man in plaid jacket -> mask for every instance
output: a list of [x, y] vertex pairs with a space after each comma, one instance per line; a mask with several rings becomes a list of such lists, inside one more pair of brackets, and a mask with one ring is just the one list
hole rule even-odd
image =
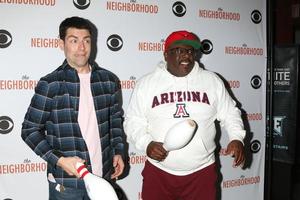
[[49, 74], [41, 78], [37, 85], [29, 107], [22, 125], [22, 138], [31, 149], [48, 163], [48, 168], [47, 172], [49, 185], [49, 199], [89, 199], [83, 182], [76, 170], [76, 162], [84, 163], [91, 172], [110, 181], [115, 179], [122, 174], [124, 167], [124, 137], [124, 133], [122, 125], [122, 97], [118, 77], [111, 72], [98, 66], [95, 62], [90, 61], [91, 46], [93, 31], [91, 23], [87, 20], [79, 17], [72, 17], [65, 19], [59, 26], [60, 40], [59, 46], [64, 52], [66, 58], [62, 65]]

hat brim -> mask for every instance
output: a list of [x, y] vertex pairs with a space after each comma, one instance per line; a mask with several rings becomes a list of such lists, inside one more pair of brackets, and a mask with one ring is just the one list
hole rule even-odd
[[177, 40], [179, 41], [175, 41], [171, 46], [176, 45], [180, 45], [180, 44], [192, 46], [194, 49], [200, 49], [201, 45], [202, 44], [198, 41], [197, 41], [193, 40], [195, 41], [189, 40]]

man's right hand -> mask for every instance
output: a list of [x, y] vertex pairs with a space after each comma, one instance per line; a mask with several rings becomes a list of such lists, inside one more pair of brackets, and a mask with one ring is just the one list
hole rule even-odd
[[159, 142], [152, 141], [152, 143], [151, 141], [147, 147], [147, 151], [146, 149], [147, 156], [153, 159], [158, 161], [162, 161], [167, 157], [168, 153], [163, 147], [163, 143]]
[[74, 157], [60, 157], [57, 163], [57, 166], [61, 167], [62, 169], [70, 175], [73, 176], [73, 175], [77, 177], [78, 178], [80, 178], [80, 176], [77, 171], [76, 168], [76, 163], [78, 162], [82, 163], [86, 162], [82, 159], [76, 156]]

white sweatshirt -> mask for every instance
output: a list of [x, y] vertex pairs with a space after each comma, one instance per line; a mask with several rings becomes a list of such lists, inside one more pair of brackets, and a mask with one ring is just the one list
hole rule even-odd
[[240, 110], [236, 107], [236, 103], [230, 96], [225, 88], [222, 81], [215, 73], [202, 69], [196, 62], [191, 72], [186, 77], [177, 77], [171, 74], [167, 71], [165, 63], [160, 63], [155, 71], [145, 76], [138, 80], [131, 97], [130, 102], [125, 117], [124, 128], [129, 140], [134, 143], [136, 148], [145, 152], [148, 145], [151, 141], [162, 142], [167, 132], [175, 123], [188, 118], [195, 120], [198, 124], [198, 128], [192, 140], [184, 148], [170, 152], [165, 160], [161, 162], [148, 158], [151, 163], [161, 169], [171, 174], [178, 175], [187, 175], [199, 170], [211, 164], [215, 161], [214, 152], [216, 145], [214, 141], [216, 133], [214, 121], [219, 120], [221, 125], [228, 132], [230, 141], [235, 140], [243, 141], [245, 136], [245, 132], [240, 114]]

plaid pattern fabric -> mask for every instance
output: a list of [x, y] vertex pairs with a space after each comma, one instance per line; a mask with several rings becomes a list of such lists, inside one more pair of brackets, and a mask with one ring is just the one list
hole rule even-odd
[[[21, 135], [26, 144], [38, 155], [48, 162], [48, 172], [53, 174], [57, 182], [68, 187], [81, 188], [85, 187], [83, 181], [69, 175], [56, 165], [58, 159], [62, 156], [77, 156], [85, 160], [90, 171], [92, 169], [86, 144], [82, 136], [78, 122], [79, 99], [80, 93], [80, 83], [76, 70], [70, 67], [65, 60], [62, 65], [54, 71], [46, 76], [41, 78], [38, 83], [23, 122]], [[99, 67], [96, 63], [92, 63], [91, 84], [91, 89], [93, 97], [100, 135], [100, 140], [102, 148], [103, 177], [110, 181], [111, 170], [113, 169], [112, 162], [113, 155], [118, 154], [124, 156], [124, 149], [122, 119], [123, 114], [122, 105], [122, 96], [118, 78], [112, 73], [104, 69]]]

